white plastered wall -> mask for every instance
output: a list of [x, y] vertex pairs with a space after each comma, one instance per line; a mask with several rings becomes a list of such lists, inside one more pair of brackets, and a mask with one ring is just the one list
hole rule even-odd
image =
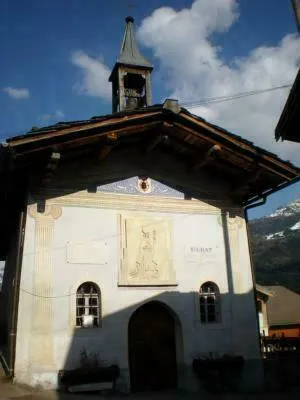
[[[15, 371], [15, 380], [32, 385], [40, 384], [44, 387], [56, 387], [58, 370], [73, 368], [78, 364], [80, 352], [84, 349], [91, 353], [97, 353], [101, 360], [110, 363], [118, 363], [123, 370], [128, 369], [128, 345], [127, 331], [129, 319], [136, 308], [146, 301], [157, 300], [164, 302], [175, 312], [181, 324], [183, 348], [182, 363], [190, 366], [194, 357], [200, 355], [232, 353], [240, 354], [249, 359], [259, 358], [252, 279], [245, 221], [241, 216], [221, 216], [221, 207], [196, 201], [150, 199], [144, 200], [104, 194], [77, 193], [62, 197], [54, 198], [47, 202], [44, 214], [39, 214], [34, 204], [29, 206], [26, 228], [21, 281]], [[120, 215], [172, 220], [172, 264], [176, 274], [176, 285], [161, 287], [118, 287], [118, 276], [122, 254], [120, 246]], [[75, 295], [77, 287], [85, 281], [94, 281], [101, 288], [102, 314], [102, 327], [83, 330], [75, 327]], [[202, 325], [199, 320], [198, 293], [200, 285], [206, 281], [213, 281], [218, 285], [221, 294], [222, 320], [219, 324]], [[68, 262], [68, 245], [73, 244], [87, 244], [98, 242], [107, 246], [107, 251], [100, 264]], [[201, 254], [201, 248], [211, 249], [208, 255]], [[200, 249], [199, 254], [194, 254], [190, 247]]]

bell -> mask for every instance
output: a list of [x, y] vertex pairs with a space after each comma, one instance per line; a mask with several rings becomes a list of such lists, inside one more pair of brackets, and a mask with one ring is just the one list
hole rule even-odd
[[137, 101], [138, 99], [134, 97], [129, 97], [128, 99], [127, 97], [126, 105], [126, 109], [129, 110], [133, 110], [137, 108], [138, 108], [138, 101]]

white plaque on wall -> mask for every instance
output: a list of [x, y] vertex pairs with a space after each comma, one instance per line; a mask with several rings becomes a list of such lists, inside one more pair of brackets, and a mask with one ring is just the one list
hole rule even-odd
[[107, 243], [102, 241], [95, 241], [87, 243], [68, 243], [67, 248], [67, 262], [75, 264], [107, 264], [109, 257], [109, 249]]

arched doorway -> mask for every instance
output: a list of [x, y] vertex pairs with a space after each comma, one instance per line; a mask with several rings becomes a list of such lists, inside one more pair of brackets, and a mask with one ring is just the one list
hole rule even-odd
[[176, 353], [175, 322], [173, 316], [167, 307], [161, 303], [153, 301], [145, 304], [135, 311], [130, 320], [128, 331], [129, 359], [131, 391], [134, 392], [177, 388], [177, 368]]

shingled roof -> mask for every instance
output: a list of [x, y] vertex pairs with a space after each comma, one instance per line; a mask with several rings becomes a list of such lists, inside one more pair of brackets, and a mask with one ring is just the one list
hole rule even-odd
[[[300, 176], [300, 170], [289, 162], [284, 161], [274, 154], [256, 146], [251, 142], [210, 123], [179, 106], [177, 102], [168, 99], [165, 103], [143, 108], [137, 110], [94, 117], [88, 120], [64, 122], [31, 131], [25, 134], [7, 139], [7, 144], [2, 147], [2, 152], [13, 154], [15, 168], [23, 168], [27, 166], [37, 164], [40, 160], [49, 156], [49, 151], [57, 151], [62, 153], [65, 161], [73, 157], [82, 157], [83, 153], [105, 145], [113, 133], [117, 139], [118, 148], [129, 144], [157, 141], [158, 145], [164, 147], [192, 167], [191, 173], [200, 173], [200, 167], [208, 168], [213, 175], [232, 183], [232, 189], [236, 191], [242, 188], [245, 193], [239, 193], [246, 203], [267, 195], [272, 191], [277, 190], [283, 185], [291, 183]], [[3, 162], [0, 171], [5, 172], [5, 162]], [[168, 136], [168, 142], [160, 140], [164, 136]], [[205, 161], [214, 153], [209, 163]]]
[[300, 324], [300, 294], [297, 293], [283, 286], [277, 285], [272, 286], [268, 286], [265, 288], [273, 294], [269, 298], [267, 304], [269, 325], [272, 326], [291, 325], [295, 325]]

